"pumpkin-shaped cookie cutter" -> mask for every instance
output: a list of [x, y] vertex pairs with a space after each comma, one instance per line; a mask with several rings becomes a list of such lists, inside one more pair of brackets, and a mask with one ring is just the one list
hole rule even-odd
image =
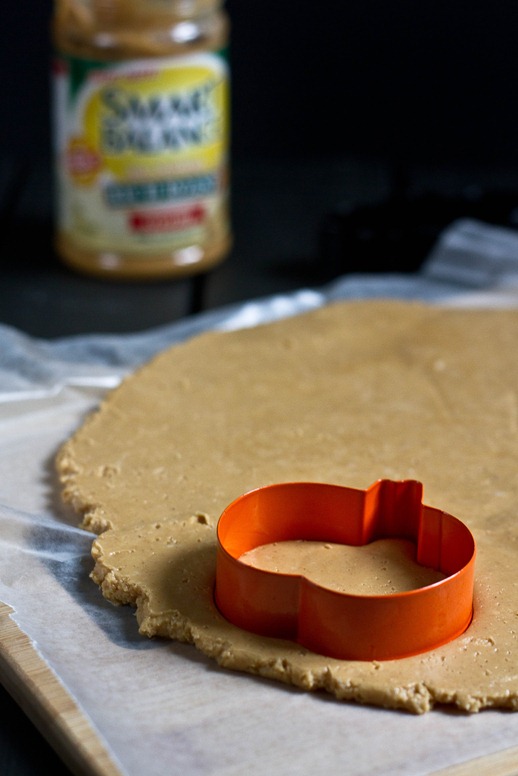
[[[235, 500], [224, 511], [218, 521], [215, 602], [223, 617], [240, 628], [264, 636], [291, 640], [318, 654], [345, 660], [387, 660], [408, 657], [436, 648], [460, 636], [472, 620], [476, 543], [468, 527], [452, 515], [422, 503], [422, 483], [413, 480], [395, 481], [383, 479], [364, 490], [323, 483], [297, 482], [273, 484], [246, 493]], [[242, 554], [261, 545], [290, 540], [313, 540], [359, 546], [381, 538], [403, 538], [415, 542], [417, 563], [441, 571], [446, 577], [429, 586], [388, 595], [360, 595], [343, 593], [323, 587], [302, 576], [258, 569], [239, 560]]]

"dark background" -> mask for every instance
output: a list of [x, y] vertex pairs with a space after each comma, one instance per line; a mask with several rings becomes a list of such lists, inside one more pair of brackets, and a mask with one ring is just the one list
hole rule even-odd
[[[422, 0], [398, 0], [397, 4], [372, 0], [328, 0], [324, 3], [297, 0], [296, 4], [275, 0], [228, 0], [226, 5], [232, 22], [231, 56], [233, 79], [233, 146], [236, 153], [248, 155], [363, 153], [414, 161], [518, 164], [518, 144], [516, 140], [516, 88], [518, 72], [516, 33], [518, 11], [514, 2]], [[48, 26], [52, 0], [25, 0], [2, 8], [0, 32], [0, 72], [2, 76], [0, 147], [4, 153], [31, 155], [49, 150], [49, 65], [50, 53]]]
[[[0, 10], [0, 321], [37, 336], [52, 337], [91, 331], [121, 332], [168, 322], [196, 310], [324, 282], [346, 272], [415, 270], [440, 230], [456, 216], [474, 215], [515, 228], [518, 210], [518, 161], [516, 85], [518, 81], [517, 7], [515, 2], [408, 0], [389, 3], [378, 0], [330, 0], [325, 2], [262, 0], [228, 0], [226, 5], [231, 21], [230, 61], [232, 77], [232, 215], [235, 243], [225, 263], [199, 282], [161, 282], [130, 289], [126, 284], [81, 277], [63, 265], [54, 252], [51, 156], [50, 32], [51, 0], [22, 0]], [[429, 194], [456, 200], [451, 204], [426, 202], [416, 210], [414, 198]], [[505, 190], [507, 200], [487, 205], [479, 199]]]

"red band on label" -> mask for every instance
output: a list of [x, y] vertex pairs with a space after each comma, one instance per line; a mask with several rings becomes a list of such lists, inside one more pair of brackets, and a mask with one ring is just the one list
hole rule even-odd
[[205, 210], [201, 204], [195, 204], [188, 207], [177, 208], [172, 210], [151, 211], [149, 212], [139, 211], [131, 213], [129, 217], [129, 223], [132, 230], [139, 233], [154, 233], [172, 231], [183, 229], [197, 225], [202, 221], [205, 215]]

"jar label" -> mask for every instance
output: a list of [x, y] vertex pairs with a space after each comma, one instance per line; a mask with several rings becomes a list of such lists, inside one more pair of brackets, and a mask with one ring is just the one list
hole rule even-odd
[[209, 247], [226, 240], [229, 230], [227, 210], [228, 188], [228, 72], [225, 57], [218, 53], [202, 53], [181, 57], [104, 63], [62, 56], [57, 59], [54, 73], [55, 91], [55, 132], [58, 197], [57, 227], [69, 235], [80, 248], [97, 252], [124, 252], [127, 258], [139, 259], [192, 246]]

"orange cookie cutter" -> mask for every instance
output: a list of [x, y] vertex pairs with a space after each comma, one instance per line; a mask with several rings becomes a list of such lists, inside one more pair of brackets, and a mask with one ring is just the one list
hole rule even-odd
[[[460, 636], [470, 624], [473, 612], [474, 571], [476, 548], [474, 538], [466, 525], [452, 515], [422, 503], [423, 484], [414, 480], [396, 481], [383, 479], [364, 490], [329, 484], [300, 482], [274, 484], [256, 489], [239, 497], [224, 510], [218, 522], [215, 602], [222, 615], [234, 625], [260, 635], [291, 640], [318, 654], [345, 660], [388, 660], [412, 656], [438, 647]], [[380, 538], [406, 538], [416, 543], [416, 559], [419, 564], [441, 571], [445, 578], [429, 586], [389, 595], [364, 596], [339, 592], [323, 587], [302, 576], [258, 569], [239, 560], [242, 554], [263, 544], [297, 539], [331, 542], [359, 546]]]

